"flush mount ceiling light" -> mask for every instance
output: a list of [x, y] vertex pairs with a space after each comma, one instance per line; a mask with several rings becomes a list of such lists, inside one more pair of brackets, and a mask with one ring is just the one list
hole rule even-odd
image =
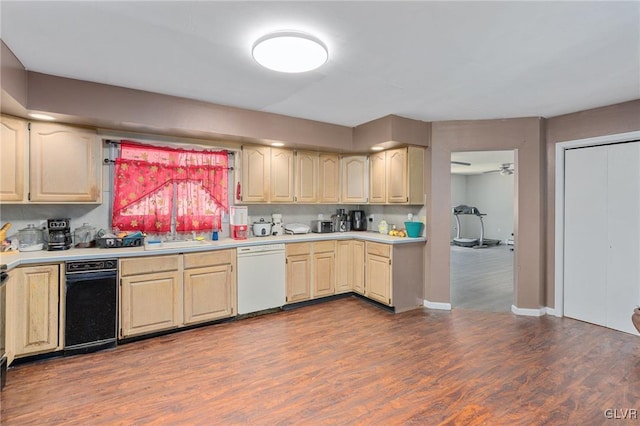
[[269, 69], [281, 72], [290, 73], [300, 73], [310, 71], [323, 65], [328, 60], [328, 51], [326, 46], [322, 41], [315, 37], [306, 33], [291, 31], [280, 31], [265, 35], [257, 40], [252, 47], [252, 55], [259, 64]]
[[385, 148], [381, 146], [372, 146], [371, 149], [373, 151], [381, 151]]
[[275, 147], [280, 147], [284, 146], [284, 143], [280, 142], [274, 142], [270, 144]]

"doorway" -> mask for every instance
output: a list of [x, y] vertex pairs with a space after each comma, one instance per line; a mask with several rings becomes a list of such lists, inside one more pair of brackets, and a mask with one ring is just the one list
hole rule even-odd
[[515, 175], [514, 150], [505, 151], [476, 151], [451, 153], [451, 212], [450, 282], [452, 307], [495, 312], [511, 312], [514, 304], [514, 270], [513, 247], [515, 200], [514, 193]]

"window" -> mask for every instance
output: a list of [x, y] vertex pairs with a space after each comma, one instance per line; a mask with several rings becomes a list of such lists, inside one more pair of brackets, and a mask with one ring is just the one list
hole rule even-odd
[[221, 212], [228, 212], [228, 153], [221, 151], [203, 151], [151, 146], [139, 144], [129, 141], [122, 141], [120, 156], [115, 160], [114, 179], [114, 197], [112, 227], [125, 231], [141, 231], [153, 233], [196, 231], [207, 231], [213, 228], [214, 222], [219, 229]]

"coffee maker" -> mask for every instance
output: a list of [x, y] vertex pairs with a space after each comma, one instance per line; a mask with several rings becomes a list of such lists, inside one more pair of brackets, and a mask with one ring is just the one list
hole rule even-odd
[[59, 250], [66, 250], [70, 248], [72, 244], [72, 241], [70, 229], [70, 218], [65, 218], [61, 219], [47, 219], [48, 237], [47, 249], [50, 251]]
[[332, 215], [333, 227], [333, 232], [345, 232], [349, 230], [347, 224], [347, 215], [345, 209], [337, 209], [336, 214]]
[[350, 210], [351, 222], [351, 230], [356, 231], [367, 231], [367, 219], [364, 210]]
[[275, 236], [279, 236], [283, 235], [284, 231], [282, 219], [282, 215], [280, 214], [272, 214], [272, 223], [271, 234]]

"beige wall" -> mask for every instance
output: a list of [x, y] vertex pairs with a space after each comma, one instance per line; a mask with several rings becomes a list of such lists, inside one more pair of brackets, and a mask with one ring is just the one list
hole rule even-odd
[[544, 120], [536, 117], [499, 120], [433, 122], [431, 129], [430, 164], [429, 191], [427, 195], [428, 229], [429, 240], [426, 251], [426, 274], [425, 291], [426, 299], [431, 302], [450, 303], [450, 245], [451, 191], [450, 164], [451, 152], [486, 150], [515, 150], [516, 175], [515, 190], [515, 213], [514, 228], [517, 247], [514, 253], [514, 304], [521, 309], [537, 309], [544, 305], [544, 246], [543, 242], [544, 192], [544, 173], [543, 152]]
[[77, 123], [78, 119], [83, 120], [80, 124], [177, 136], [220, 138], [256, 142], [277, 140], [285, 142], [288, 147], [323, 147], [340, 152], [352, 146], [352, 128], [349, 127], [269, 113], [225, 106], [148, 92], [36, 73], [28, 71], [28, 109], [53, 112], [69, 117]]
[[546, 231], [545, 235], [546, 251], [546, 295], [545, 306], [554, 307], [554, 295], [555, 241], [555, 149], [556, 143], [587, 138], [636, 131], [640, 131], [640, 99], [610, 106], [583, 111], [551, 118], [547, 120], [546, 143], [546, 162], [547, 166], [546, 181], [547, 190], [546, 199], [547, 206], [546, 215]]
[[24, 107], [27, 103], [27, 81], [25, 68], [18, 59], [4, 42], [0, 39], [0, 78], [2, 89], [1, 99], [2, 105], [2, 112], [17, 115], [24, 113]]

